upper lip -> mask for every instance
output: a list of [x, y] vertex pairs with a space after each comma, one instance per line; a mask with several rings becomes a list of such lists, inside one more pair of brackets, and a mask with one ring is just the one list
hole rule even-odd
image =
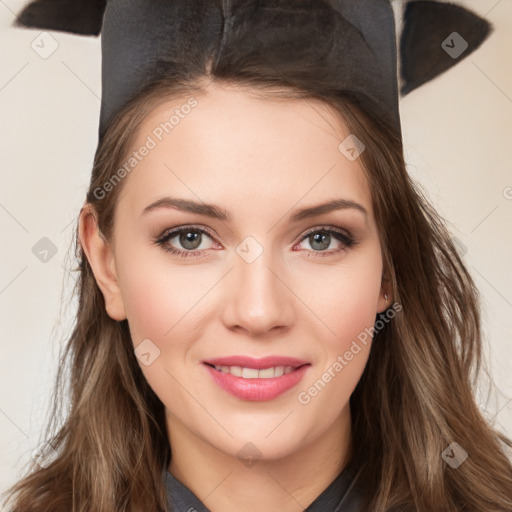
[[263, 369], [271, 367], [285, 366], [299, 367], [309, 363], [301, 359], [283, 356], [272, 355], [257, 359], [248, 356], [238, 355], [233, 355], [235, 356], [224, 357], [205, 360], [202, 362], [218, 366], [239, 366], [247, 368], [259, 369]]

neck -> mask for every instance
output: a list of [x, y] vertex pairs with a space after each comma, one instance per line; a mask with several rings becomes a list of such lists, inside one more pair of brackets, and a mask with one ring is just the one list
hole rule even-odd
[[233, 512], [241, 510], [248, 512], [255, 512], [263, 510], [280, 510], [280, 512], [296, 512], [299, 506], [303, 511], [319, 496], [347, 465], [351, 449], [351, 421], [349, 403], [327, 430], [314, 439], [305, 439], [298, 442], [298, 448], [292, 452], [277, 458], [269, 459], [264, 456], [252, 463], [242, 460], [237, 451], [232, 454], [220, 450], [188, 430], [184, 424], [167, 410], [166, 415], [167, 430], [172, 452], [171, 462], [168, 468], [170, 473], [193, 492], [211, 512]]

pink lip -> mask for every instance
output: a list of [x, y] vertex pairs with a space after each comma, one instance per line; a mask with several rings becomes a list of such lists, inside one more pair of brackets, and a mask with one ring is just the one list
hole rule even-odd
[[256, 369], [263, 369], [271, 367], [284, 366], [292, 366], [296, 368], [309, 363], [308, 362], [300, 359], [283, 356], [268, 356], [263, 358], [257, 359], [248, 356], [236, 355], [227, 357], [211, 359], [202, 362], [218, 366], [238, 366]]
[[[218, 370], [204, 362], [203, 365], [209, 373], [217, 385], [232, 395], [242, 400], [253, 401], [264, 401], [271, 400], [297, 385], [302, 379], [310, 366], [310, 364], [305, 364], [295, 369], [290, 373], [279, 377], [246, 379], [242, 377], [238, 377]], [[294, 366], [294, 364], [282, 364], [285, 358], [280, 358], [281, 363], [277, 364], [272, 364], [269, 366]], [[268, 363], [262, 363], [263, 360], [259, 360], [258, 364], [264, 368], [269, 367]], [[225, 366], [245, 366], [231, 363]], [[224, 361], [231, 361], [231, 358], [221, 360]], [[246, 363], [245, 367], [252, 367]], [[293, 361], [287, 358], [288, 362]], [[235, 359], [240, 362], [239, 358]]]

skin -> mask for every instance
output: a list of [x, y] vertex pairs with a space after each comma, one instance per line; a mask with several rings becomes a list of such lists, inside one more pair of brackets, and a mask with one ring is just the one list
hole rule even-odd
[[[358, 159], [350, 161], [337, 148], [350, 132], [329, 107], [316, 100], [268, 101], [237, 87], [211, 84], [206, 95], [195, 96], [199, 103], [125, 178], [117, 207], [114, 238], [109, 244], [98, 232], [93, 211], [86, 205], [80, 218], [80, 240], [105, 299], [108, 314], [118, 322], [127, 318], [135, 349], [146, 338], [161, 352], [148, 367], [139, 362], [147, 381], [166, 407], [166, 425], [173, 456], [168, 470], [198, 496], [212, 512], [277, 510], [293, 512], [305, 509], [334, 479], [347, 463], [351, 440], [349, 399], [365, 367], [372, 340], [306, 405], [298, 402], [298, 393], [307, 390], [349, 347], [360, 333], [374, 325], [375, 315], [388, 307], [381, 252], [369, 186]], [[243, 401], [216, 386], [201, 360], [237, 354], [253, 356], [284, 355], [301, 358], [311, 363], [302, 383], [271, 401]], [[206, 257], [179, 258], [152, 241], [176, 226], [189, 224], [212, 229], [216, 238], [203, 235], [199, 249]], [[156, 200], [169, 195], [218, 205], [233, 215], [230, 222], [166, 207], [141, 215], [145, 207]], [[353, 200], [367, 209], [367, 216], [355, 209], [341, 209], [289, 224], [289, 219], [296, 209], [339, 198]], [[348, 231], [358, 243], [348, 249], [333, 236], [326, 250], [303, 235], [309, 228], [335, 227]], [[157, 124], [164, 121], [187, 99], [173, 99], [155, 109], [142, 125], [132, 150], [139, 148]], [[248, 235], [254, 238], [264, 251], [250, 264], [235, 251]], [[248, 467], [237, 454], [249, 441], [260, 453], [257, 463]], [[177, 236], [166, 244], [186, 251]]]

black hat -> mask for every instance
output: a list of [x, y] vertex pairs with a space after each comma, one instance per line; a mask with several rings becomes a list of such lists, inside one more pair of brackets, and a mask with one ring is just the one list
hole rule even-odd
[[[320, 84], [328, 90], [342, 91], [359, 103], [372, 117], [387, 121], [401, 134], [398, 99], [448, 70], [479, 47], [493, 29], [490, 23], [464, 7], [440, 2], [417, 0], [406, 2], [401, 17], [401, 34], [397, 34], [391, 0], [88, 0], [36, 0], [25, 6], [14, 25], [95, 36], [101, 34], [102, 58], [102, 102], [100, 115], [99, 136], [101, 140], [112, 116], [149, 83], [166, 74], [183, 74], [205, 68], [208, 58], [218, 59], [223, 52], [229, 56], [229, 47], [246, 45], [252, 58], [266, 63], [279, 62], [281, 69], [288, 61], [296, 73], [314, 74]], [[311, 51], [315, 54], [316, 67], [311, 68]], [[399, 40], [399, 62], [397, 56], [397, 40]]]

